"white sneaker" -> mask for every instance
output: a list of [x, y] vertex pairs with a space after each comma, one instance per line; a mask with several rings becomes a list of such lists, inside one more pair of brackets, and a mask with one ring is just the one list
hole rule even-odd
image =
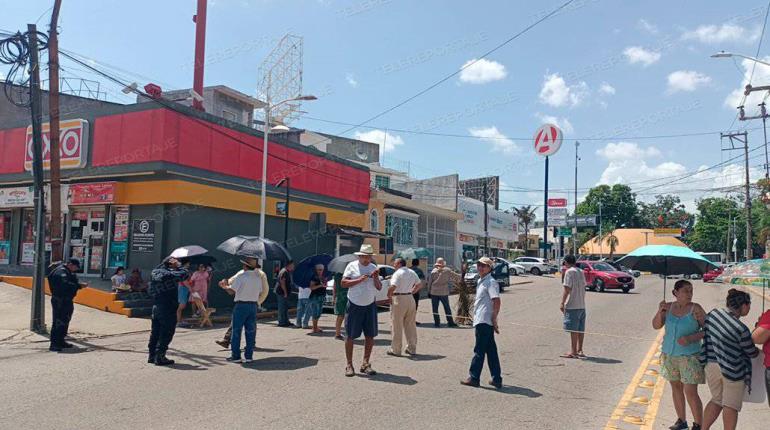
[[250, 363], [254, 361], [252, 358], [246, 358], [245, 360], [244, 358], [244, 363]]

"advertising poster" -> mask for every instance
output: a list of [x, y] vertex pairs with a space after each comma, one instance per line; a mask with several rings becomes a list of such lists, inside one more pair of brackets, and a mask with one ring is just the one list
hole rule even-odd
[[34, 242], [23, 242], [21, 250], [21, 264], [30, 265], [34, 264]]
[[0, 241], [0, 264], [9, 264], [10, 252], [10, 241]]
[[110, 245], [110, 258], [108, 263], [109, 267], [115, 267], [126, 266], [127, 246], [127, 242], [112, 242]]
[[91, 249], [90, 257], [89, 270], [93, 272], [100, 271], [102, 267], [103, 246], [92, 246]]

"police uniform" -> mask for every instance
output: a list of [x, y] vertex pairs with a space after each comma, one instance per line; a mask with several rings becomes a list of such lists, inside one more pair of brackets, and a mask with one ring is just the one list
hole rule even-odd
[[153, 297], [154, 303], [152, 314], [151, 333], [148, 346], [149, 352], [148, 363], [154, 363], [158, 365], [164, 365], [173, 364], [173, 360], [168, 360], [165, 355], [169, 345], [173, 338], [177, 322], [178, 293], [177, 289], [178, 283], [188, 279], [190, 275], [189, 271], [184, 268], [169, 267], [165, 262], [152, 271], [148, 292]]
[[59, 351], [64, 348], [73, 347], [65, 339], [74, 309], [73, 300], [81, 286], [75, 273], [71, 272], [66, 264], [61, 264], [50, 272], [47, 278], [51, 292], [52, 320], [52, 327], [50, 335], [50, 350], [55, 351]]

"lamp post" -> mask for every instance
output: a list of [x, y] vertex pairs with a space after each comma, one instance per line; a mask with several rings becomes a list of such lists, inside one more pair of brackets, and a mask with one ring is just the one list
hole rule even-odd
[[758, 63], [768, 66], [770, 66], [770, 63], [764, 61], [759, 59], [741, 54], [733, 53], [722, 51], [711, 55], [711, 58], [728, 58], [737, 57], [742, 58]]
[[317, 97], [310, 95], [306, 95], [284, 100], [275, 104], [270, 103], [269, 96], [264, 108], [265, 114], [265, 118], [263, 134], [264, 138], [263, 143], [262, 176], [261, 187], [261, 194], [260, 223], [259, 234], [261, 238], [266, 238], [265, 229], [266, 195], [267, 177], [268, 143], [270, 127], [270, 116], [271, 110], [283, 104], [294, 101], [307, 101], [316, 100]]
[[288, 241], [289, 212], [290, 190], [290, 178], [287, 176], [282, 179], [276, 184], [276, 188], [280, 187], [281, 185], [285, 183], [286, 189], [285, 199], [284, 228], [284, 242], [283, 240], [284, 247], [288, 249], [287, 241]]

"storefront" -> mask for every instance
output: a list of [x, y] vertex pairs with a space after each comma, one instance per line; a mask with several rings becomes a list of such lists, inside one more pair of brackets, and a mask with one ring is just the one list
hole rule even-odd
[[475, 259], [485, 255], [493, 257], [509, 258], [510, 254], [509, 243], [515, 240], [517, 233], [517, 218], [514, 214], [498, 211], [491, 207], [487, 208], [486, 234], [488, 249], [485, 248], [485, 240], [484, 203], [467, 197], [458, 197], [458, 211], [463, 217], [457, 224], [457, 254], [464, 260]]

